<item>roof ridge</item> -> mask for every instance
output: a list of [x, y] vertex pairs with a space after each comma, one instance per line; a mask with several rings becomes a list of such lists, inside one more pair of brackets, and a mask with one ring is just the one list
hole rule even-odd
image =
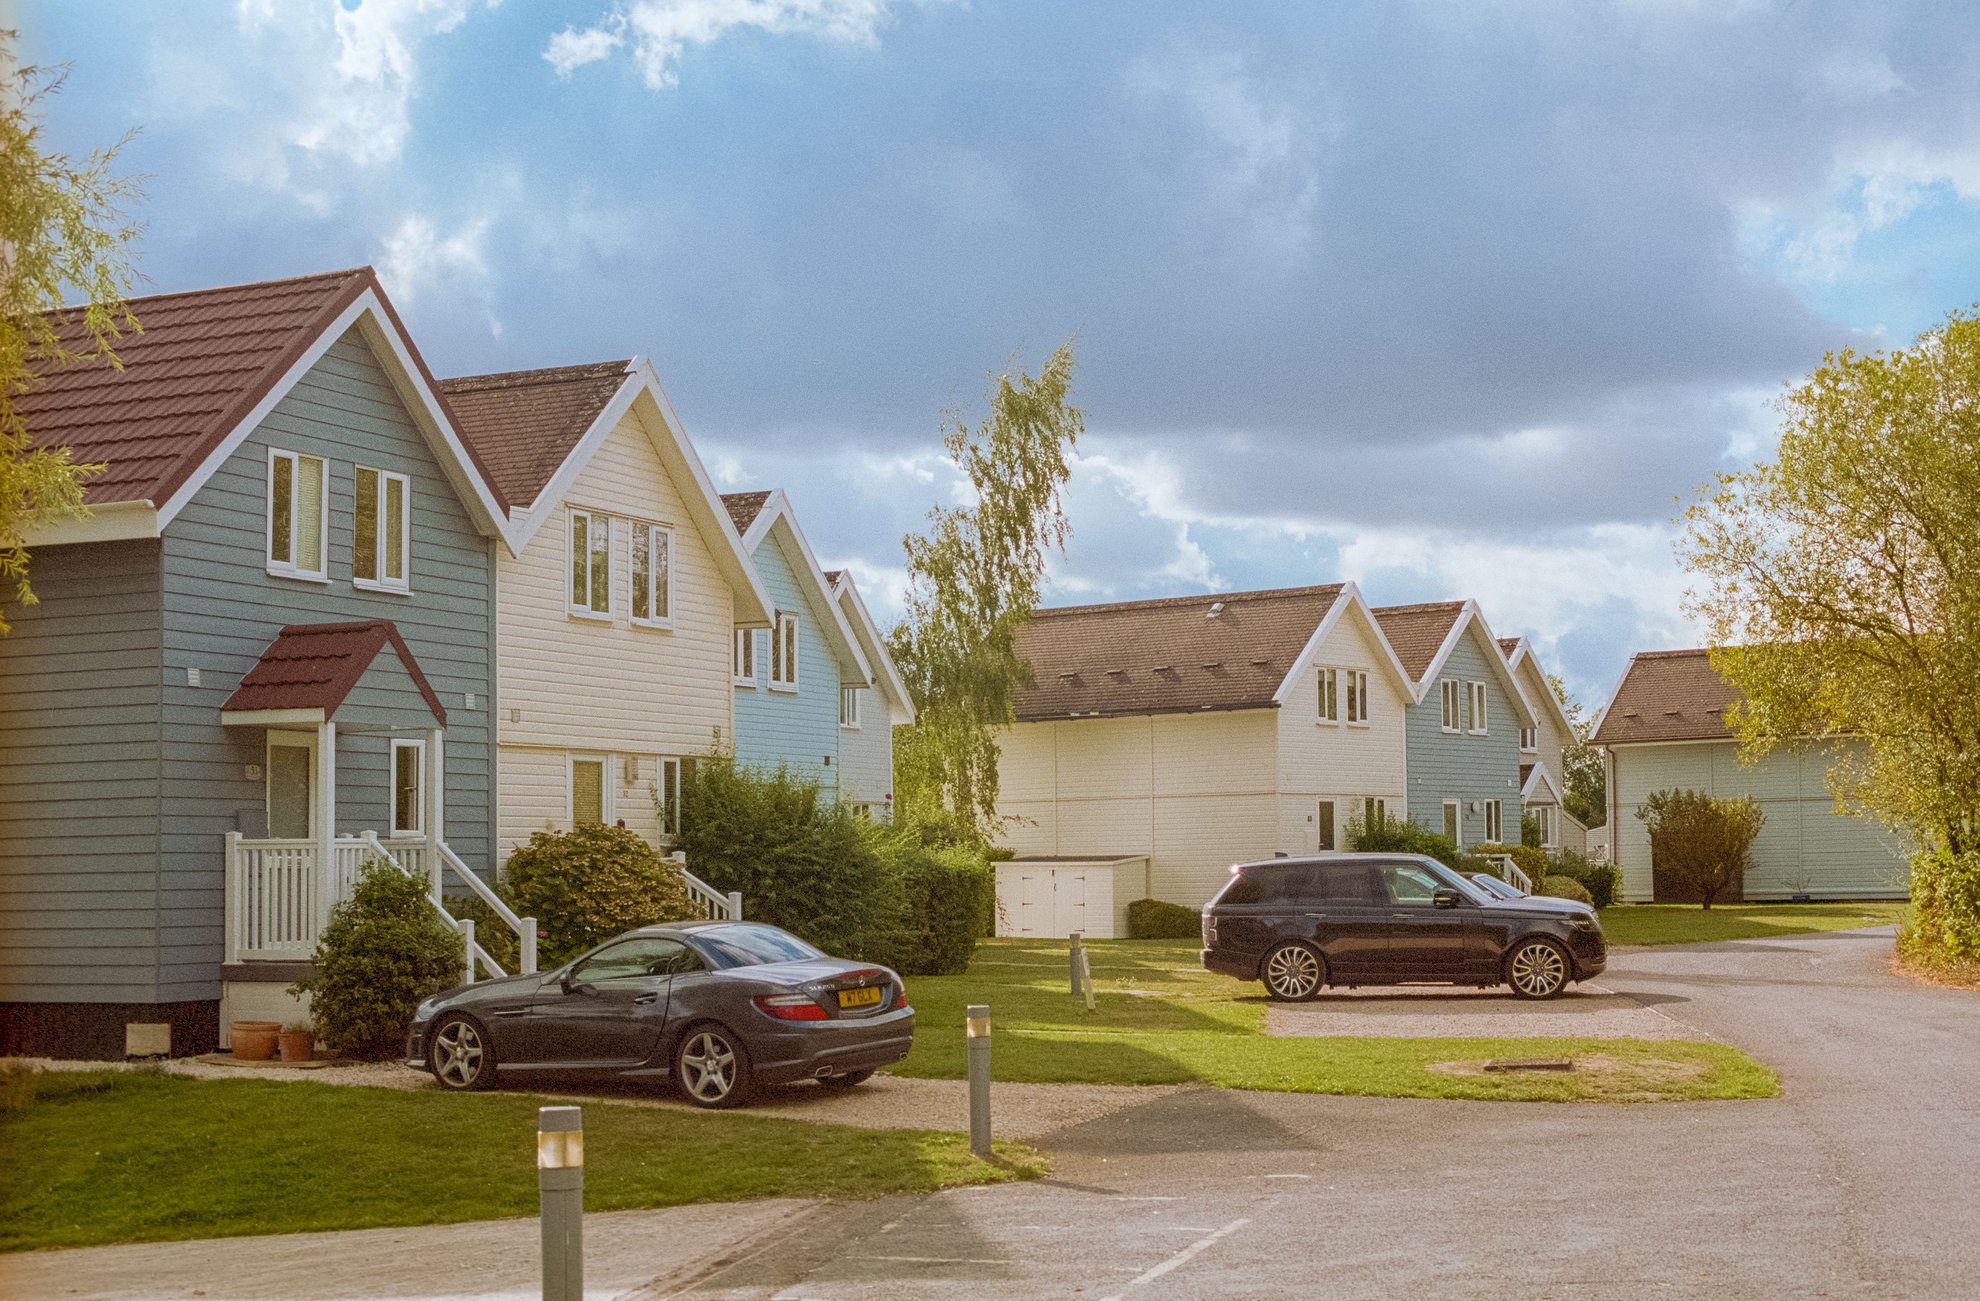
[[[129, 297], [124, 300], [126, 305], [134, 308], [140, 304], [161, 302], [166, 300], [193, 298], [252, 289], [262, 289], [318, 281], [330, 281], [361, 277], [376, 279], [376, 271], [369, 263], [343, 269], [268, 279]], [[43, 315], [61, 315], [87, 309], [88, 303], [74, 303], [47, 310]]]
[[1638, 659], [1663, 659], [1700, 656], [1710, 655], [1710, 648], [1688, 648], [1657, 651], [1642, 651], [1634, 653], [1633, 658]]
[[1438, 601], [1372, 607], [1373, 612], [1379, 615], [1385, 613], [1410, 613], [1447, 610], [1461, 608], [1466, 603], [1463, 598]]
[[524, 387], [561, 382], [582, 375], [625, 375], [631, 362], [630, 358], [619, 360], [605, 360], [557, 366], [463, 375], [441, 379], [436, 382], [444, 388], [462, 391], [499, 387]]
[[1048, 617], [1100, 612], [1166, 608], [1183, 605], [1200, 605], [1328, 593], [1336, 594], [1346, 586], [1345, 581], [1306, 586], [1140, 599], [1126, 601], [1040, 608], [1033, 611], [1032, 619]]

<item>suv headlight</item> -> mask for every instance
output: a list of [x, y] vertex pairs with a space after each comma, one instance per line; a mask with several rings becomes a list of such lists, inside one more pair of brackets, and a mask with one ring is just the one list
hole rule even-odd
[[1600, 931], [1599, 922], [1593, 914], [1578, 914], [1572, 916], [1573, 925], [1580, 930], [1593, 933]]

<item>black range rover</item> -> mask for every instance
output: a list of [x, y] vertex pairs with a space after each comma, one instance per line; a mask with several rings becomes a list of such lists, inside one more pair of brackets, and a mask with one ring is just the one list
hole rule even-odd
[[1605, 969], [1606, 946], [1595, 911], [1576, 901], [1539, 897], [1499, 899], [1432, 858], [1395, 854], [1331, 854], [1314, 858], [1277, 859], [1234, 866], [1230, 882], [1202, 909], [1203, 963], [1207, 969], [1247, 980], [1260, 979], [1273, 999], [1296, 1002], [1314, 998], [1323, 987], [1411, 983], [1506, 984], [1517, 997], [1543, 999]]

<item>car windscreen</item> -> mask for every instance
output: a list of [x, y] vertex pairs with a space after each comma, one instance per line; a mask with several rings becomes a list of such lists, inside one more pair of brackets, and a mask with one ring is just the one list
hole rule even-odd
[[1478, 903], [1489, 902], [1493, 897], [1491, 891], [1467, 878], [1462, 874], [1442, 863], [1429, 859], [1411, 860], [1411, 865], [1419, 867], [1443, 884], [1458, 891], [1463, 897]]
[[786, 931], [766, 925], [733, 925], [698, 931], [694, 938], [718, 965], [732, 967], [814, 959], [826, 956], [818, 949]]

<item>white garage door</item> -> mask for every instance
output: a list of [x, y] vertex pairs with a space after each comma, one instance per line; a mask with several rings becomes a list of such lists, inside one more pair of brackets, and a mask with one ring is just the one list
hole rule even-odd
[[1112, 869], [1034, 868], [1006, 864], [999, 872], [1000, 933], [1013, 936], [1062, 938], [1076, 931], [1095, 938], [1109, 938], [1114, 933]]

